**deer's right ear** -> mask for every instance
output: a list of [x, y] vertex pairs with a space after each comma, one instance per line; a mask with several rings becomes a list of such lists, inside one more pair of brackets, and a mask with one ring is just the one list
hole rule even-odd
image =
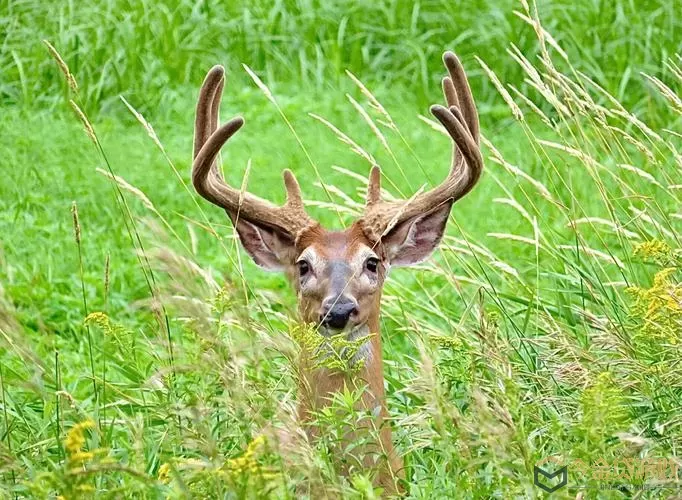
[[234, 224], [243, 247], [257, 265], [269, 271], [284, 271], [288, 265], [292, 264], [295, 258], [295, 247], [294, 242], [289, 235], [240, 219]]

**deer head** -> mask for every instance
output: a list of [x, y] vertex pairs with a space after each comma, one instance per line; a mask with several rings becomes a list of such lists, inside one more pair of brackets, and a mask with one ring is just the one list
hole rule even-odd
[[431, 111], [444, 127], [454, 142], [452, 165], [447, 178], [435, 188], [404, 201], [384, 201], [380, 195], [381, 170], [375, 166], [370, 171], [364, 215], [343, 231], [329, 231], [308, 216], [304, 208], [299, 184], [290, 169], [282, 172], [287, 195], [285, 205], [277, 206], [247, 192], [243, 192], [226, 184], [216, 164], [220, 149], [245, 123], [241, 117], [234, 118], [218, 129], [218, 111], [224, 83], [224, 68], [216, 66], [210, 70], [201, 88], [196, 114], [192, 181], [198, 193], [209, 201], [224, 209], [232, 221], [244, 249], [258, 265], [268, 270], [285, 272], [297, 292], [300, 316], [304, 322], [318, 324], [323, 335], [366, 329], [377, 334], [380, 294], [390, 267], [413, 265], [426, 259], [434, 250], [442, 238], [453, 203], [468, 193], [479, 179], [483, 166], [478, 144], [479, 126], [474, 102], [462, 65], [453, 53], [447, 51], [442, 58], [449, 74], [442, 82], [447, 106], [433, 105]]

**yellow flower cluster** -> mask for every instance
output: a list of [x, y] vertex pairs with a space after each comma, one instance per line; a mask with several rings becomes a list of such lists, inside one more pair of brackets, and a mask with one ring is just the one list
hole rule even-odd
[[169, 463], [163, 463], [159, 468], [158, 475], [158, 479], [161, 483], [168, 484], [170, 481], [170, 472], [171, 468]]
[[107, 337], [118, 337], [123, 336], [128, 332], [122, 327], [112, 322], [108, 315], [102, 312], [92, 312], [84, 319], [84, 324], [89, 325], [95, 325], [101, 329]]
[[673, 278], [678, 270], [674, 268], [667, 268], [656, 273], [651, 287], [647, 289], [632, 286], [628, 291], [634, 296], [633, 316], [641, 322], [642, 332], [658, 340], [666, 341], [671, 344], [679, 344], [682, 328], [682, 284]]
[[[257, 437], [249, 443], [241, 456], [229, 459], [219, 468], [213, 468], [210, 462], [189, 458], [177, 460], [176, 464], [179, 471], [189, 471], [197, 477], [208, 474], [217, 475], [232, 484], [250, 484], [254, 480], [259, 481], [277, 478], [279, 474], [271, 472], [269, 468], [259, 463], [259, 456], [265, 447], [266, 439], [263, 435]], [[159, 468], [157, 477], [161, 483], [168, 484], [171, 480], [171, 463], [164, 463]]]
[[442, 335], [433, 334], [429, 334], [428, 338], [439, 347], [445, 349], [449, 349], [453, 351], [456, 351], [462, 347], [460, 340], [454, 337]]
[[265, 443], [265, 437], [261, 435], [257, 437], [249, 443], [243, 455], [240, 457], [233, 458], [228, 460], [222, 469], [226, 472], [233, 475], [239, 476], [243, 474], [255, 474], [260, 472], [260, 466], [257, 460], [257, 453], [261, 450]]
[[680, 264], [680, 254], [672, 248], [666, 243], [660, 240], [654, 239], [637, 245], [634, 250], [634, 256], [642, 259], [642, 260], [655, 263], [661, 266], [675, 266]]
[[266, 442], [265, 436], [259, 435], [249, 443], [243, 455], [232, 459], [228, 460], [221, 470], [231, 481], [236, 482], [244, 478], [262, 480], [269, 480], [277, 478], [278, 474], [270, 471], [269, 468], [262, 465], [258, 462], [258, 455], [262, 452]]
[[94, 428], [95, 424], [92, 420], [87, 420], [74, 425], [68, 432], [64, 442], [64, 446], [68, 453], [71, 459], [78, 457], [83, 454], [82, 449], [85, 444], [85, 430], [88, 429]]

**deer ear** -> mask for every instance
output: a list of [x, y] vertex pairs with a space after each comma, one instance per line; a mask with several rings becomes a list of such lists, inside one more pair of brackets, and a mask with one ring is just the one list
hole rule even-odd
[[382, 240], [390, 266], [409, 266], [423, 261], [430, 256], [440, 242], [444, 233], [449, 214], [452, 206], [452, 202], [447, 202], [428, 212], [411, 218], [399, 224], [388, 233]]
[[287, 266], [293, 262], [294, 256], [294, 242], [289, 235], [284, 234], [272, 229], [257, 225], [239, 218], [237, 221], [233, 221], [243, 247], [257, 265], [269, 271], [283, 271]]

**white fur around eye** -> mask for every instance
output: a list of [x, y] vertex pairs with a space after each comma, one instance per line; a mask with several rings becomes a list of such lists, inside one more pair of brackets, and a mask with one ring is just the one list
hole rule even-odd
[[[296, 260], [298, 262], [304, 260], [308, 263], [309, 269], [305, 276], [299, 276], [297, 283], [299, 293], [305, 296], [315, 291], [318, 285], [318, 279], [319, 273], [323, 268], [324, 264], [320, 262], [320, 259], [314, 250], [309, 247], [300, 254]], [[298, 265], [297, 263], [296, 268], [297, 277], [299, 274]]]
[[350, 264], [353, 270], [358, 274], [363, 272], [367, 259], [371, 258], [375, 258], [380, 261], [381, 260], [375, 252], [368, 247], [364, 247], [358, 251], [352, 259]]
[[316, 251], [312, 247], [308, 247], [301, 253], [297, 259], [297, 262], [303, 260], [307, 262], [309, 266], [309, 274], [311, 279], [318, 276], [321, 270], [323, 270], [325, 265], [326, 265], [326, 261], [318, 255]]

